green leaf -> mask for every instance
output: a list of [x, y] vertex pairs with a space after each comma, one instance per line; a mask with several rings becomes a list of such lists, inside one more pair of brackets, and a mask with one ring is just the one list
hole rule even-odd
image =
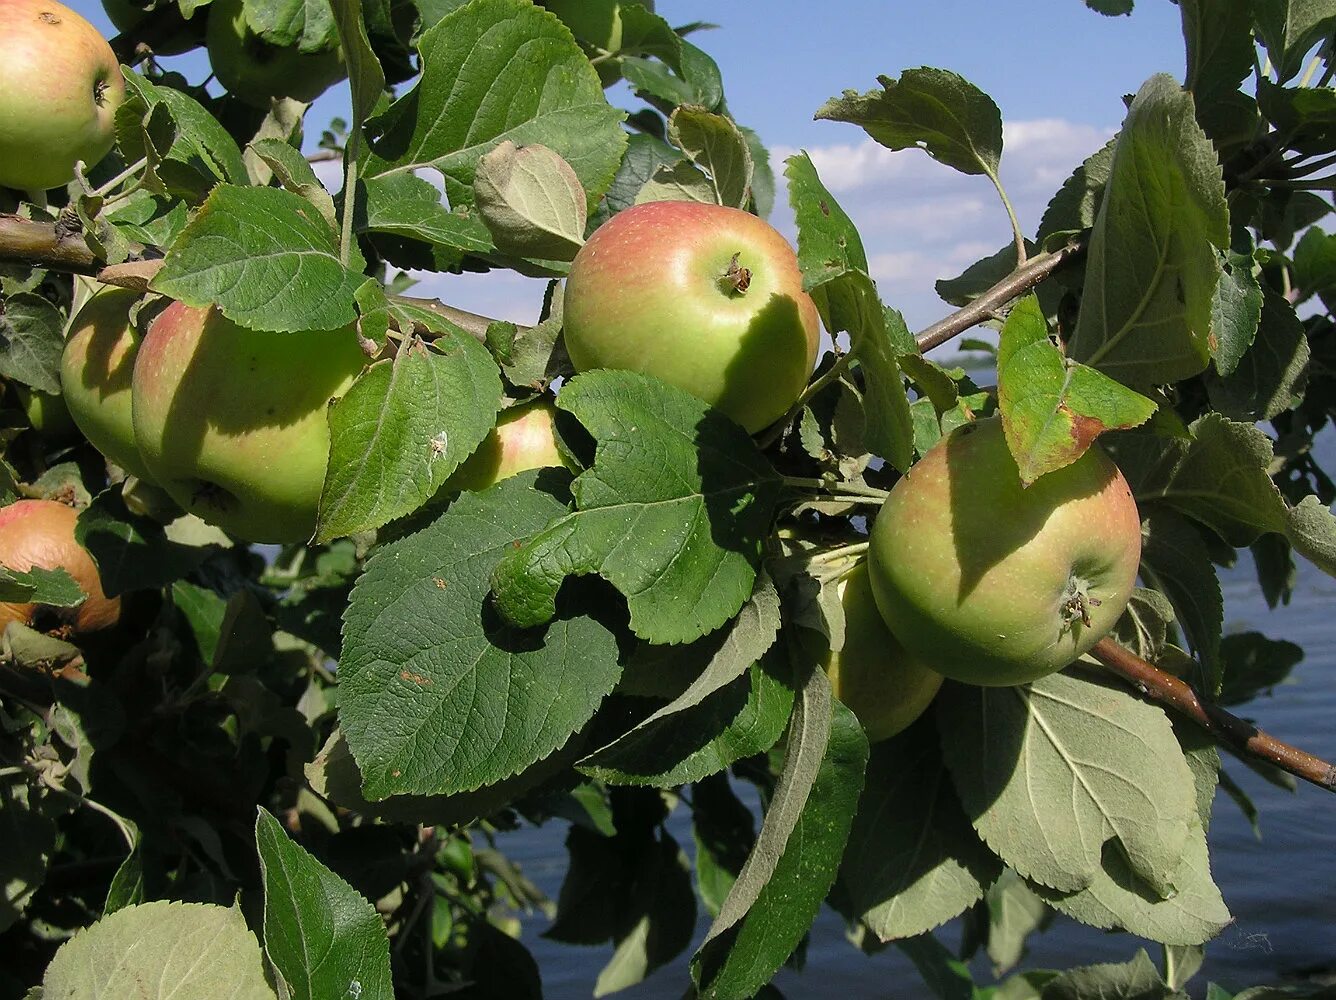
[[422, 34], [418, 42], [422, 71], [418, 84], [372, 124], [381, 132], [366, 170], [369, 177], [429, 166], [441, 171], [451, 206], [471, 205], [474, 174], [479, 157], [507, 138], [519, 147], [542, 143], [570, 163], [592, 205], [610, 184], [628, 140], [620, 124], [625, 114], [609, 106], [596, 72], [559, 19], [524, 0], [475, 0], [455, 9]]
[[1187, 64], [1184, 86], [1193, 96], [1197, 119], [1206, 133], [1221, 147], [1231, 147], [1252, 137], [1247, 134], [1255, 125], [1257, 113], [1254, 105], [1249, 116], [1238, 112], [1253, 102], [1238, 91], [1239, 86], [1253, 70], [1255, 47], [1253, 38], [1251, 5], [1243, 0], [1232, 0], [1226, 3], [1211, 3], [1207, 0], [1179, 0]]
[[877, 78], [883, 89], [862, 95], [847, 90], [842, 97], [829, 100], [817, 111], [815, 118], [847, 122], [863, 127], [873, 139], [892, 150], [919, 147], [936, 160], [967, 174], [997, 175], [1003, 144], [1001, 113], [992, 99], [960, 75], [941, 69], [923, 67], [904, 71], [898, 81], [884, 75]]
[[821, 182], [808, 153], [799, 153], [787, 158], [785, 173], [798, 228], [798, 257], [805, 288], [810, 289], [848, 271], [868, 272], [868, 260], [859, 234], [852, 221]]
[[692, 785], [692, 826], [696, 846], [695, 863], [698, 895], [710, 914], [716, 917], [755, 842], [755, 826], [752, 813], [733, 792], [726, 775], [718, 773]]
[[79, 606], [87, 599], [87, 595], [66, 569], [58, 567], [49, 569], [35, 565], [24, 572], [0, 565], [0, 599], [7, 603], [36, 603], [55, 607], [70, 608]]
[[668, 136], [671, 142], [685, 153], [689, 160], [710, 176], [717, 204], [746, 209], [751, 194], [752, 158], [745, 137], [731, 119], [696, 106], [683, 106], [675, 109], [668, 119]]
[[355, 889], [288, 837], [276, 819], [260, 806], [254, 831], [264, 887], [264, 948], [294, 1000], [322, 1000], [326, 998], [355, 996], [363, 1000], [393, 1000], [387, 931], [379, 914]]
[[333, 47], [338, 38], [330, 3], [307, 0], [245, 0], [244, 5], [246, 25], [270, 44], [282, 47], [297, 47], [301, 52], [308, 53]]
[[217, 119], [198, 102], [177, 88], [157, 86], [138, 74], [125, 73], [127, 88], [126, 99], [117, 110], [115, 124], [118, 149], [127, 162], [147, 159], [144, 177], [147, 189], [157, 194], [184, 198], [192, 203], [202, 199], [218, 183], [246, 184], [248, 177], [244, 160], [236, 142]]
[[[991, 255], [976, 262], [955, 278], [937, 280], [934, 286], [940, 298], [952, 305], [963, 306], [989, 291], [999, 282], [1011, 274], [1016, 268], [1017, 250], [1014, 240]], [[1027, 254], [1034, 254], [1037, 250], [1036, 245], [1026, 240]]]
[[0, 299], [0, 375], [47, 394], [61, 393], [60, 367], [64, 341], [63, 334], [64, 319], [58, 309], [44, 298], [33, 293], [20, 293]]
[[622, 73], [638, 95], [667, 114], [675, 106], [696, 105], [711, 111], [718, 111], [723, 100], [722, 78], [718, 67], [710, 56], [692, 43], [681, 39], [677, 67], [639, 57], [624, 57], [621, 61]]
[[1210, 412], [1190, 425], [1190, 439], [1167, 439], [1144, 432], [1120, 433], [1107, 441], [1110, 452], [1124, 474], [1143, 513], [1150, 504], [1166, 504], [1212, 529], [1228, 543], [1238, 548], [1251, 544], [1262, 532], [1285, 532], [1288, 521], [1287, 508], [1268, 472], [1273, 455], [1272, 442], [1254, 425], [1233, 422]]
[[790, 732], [785, 765], [755, 846], [690, 966], [701, 1000], [750, 1000], [800, 943], [833, 882], [861, 791], [868, 753], [867, 739], [852, 712], [833, 699], [823, 672], [814, 670], [796, 709]]
[[1307, 230], [1295, 248], [1293, 261], [1294, 271], [1293, 281], [1297, 289], [1297, 302], [1303, 302], [1315, 294], [1324, 300], [1324, 304], [1329, 301], [1336, 302], [1336, 234], [1328, 234], [1318, 227], [1314, 226]]
[[275, 994], [266, 982], [262, 953], [239, 908], [231, 908], [208, 904], [158, 901], [123, 908], [80, 931], [59, 948], [42, 978], [45, 996], [65, 1000], [96, 1000], [103, 997], [131, 997], [158, 1000], [187, 996], [195, 1000], [274, 1000]]
[[1125, 854], [1111, 845], [1105, 849], [1102, 867], [1088, 887], [1068, 896], [1044, 887], [1037, 887], [1038, 893], [1061, 912], [1083, 923], [1102, 929], [1120, 927], [1138, 936], [1170, 945], [1197, 945], [1211, 939], [1233, 920], [1211, 878], [1206, 838], [1194, 808], [1189, 827], [1189, 834], [1181, 849], [1181, 863], [1173, 874], [1174, 895], [1163, 900], [1133, 871]]
[[214, 190], [168, 254], [163, 267], [152, 283], [152, 289], [196, 307], [217, 304], [225, 316], [245, 328], [282, 332], [333, 330], [350, 325], [355, 318], [354, 297], [363, 277], [345, 268], [340, 259], [337, 235], [313, 205], [291, 192], [270, 188], [246, 188], [222, 184]]
[[1031, 294], [1014, 305], [1003, 327], [998, 351], [998, 399], [1008, 446], [1016, 458], [1023, 484], [1028, 486], [1043, 475], [1078, 461], [1098, 436], [1108, 430], [1125, 429], [1145, 423], [1156, 409], [1156, 404], [1096, 370], [1067, 359], [1052, 340], [1038, 299]]
[[1134, 0], [1085, 0], [1087, 7], [1106, 16], [1119, 16], [1131, 14], [1134, 4]]
[[534, 484], [554, 481], [560, 473], [521, 473], [480, 494], [464, 494], [431, 526], [376, 551], [355, 586], [345, 616], [343, 654], [340, 664], [340, 722], [364, 779], [364, 794], [373, 801], [395, 794], [438, 795], [472, 790], [518, 773], [558, 749], [590, 717], [621, 672], [615, 637], [597, 621], [566, 611], [541, 632], [520, 632], [499, 621], [487, 601], [487, 578], [503, 554], [565, 512], [566, 506]]
[[493, 250], [492, 238], [477, 212], [467, 207], [452, 211], [442, 203], [440, 191], [426, 180], [406, 172], [365, 179], [362, 201], [365, 207], [365, 217], [359, 217], [356, 224], [359, 232], [392, 234], [419, 240], [455, 251], [480, 254]]
[[989, 888], [985, 897], [988, 918], [987, 953], [992, 963], [994, 975], [1000, 976], [1020, 963], [1026, 952], [1026, 941], [1031, 933], [1045, 929], [1051, 921], [1052, 911], [1012, 869], [1004, 869], [997, 881]]
[[1142, 878], [1163, 896], [1171, 891], [1195, 809], [1191, 775], [1164, 711], [1139, 700], [1118, 685], [1089, 677], [1058, 672], [1024, 687], [984, 688], [948, 683], [937, 698], [937, 715], [945, 759], [964, 807], [984, 841], [1006, 864], [1031, 881], [1072, 891], [1092, 883], [1101, 873], [1101, 853], [1116, 845], [1132, 860]]
[[1037, 242], [1051, 250], [1054, 236], [1060, 238], [1058, 242], [1065, 243], [1064, 235], [1089, 229], [1094, 226], [1112, 169], [1114, 152], [1117, 141], [1116, 136], [1084, 161], [1063, 184], [1050, 201], [1041, 220], [1037, 235]]
[[647, 183], [640, 188], [636, 195], [635, 204], [659, 201], [686, 201], [707, 204], [718, 204], [718, 196], [713, 181], [700, 170], [685, 160], [680, 160], [670, 165], [659, 167]]
[[661, 167], [667, 167], [680, 161], [680, 154], [675, 149], [656, 137], [638, 133], [630, 136], [626, 152], [606, 193], [607, 208], [612, 213], [619, 212], [637, 203], [640, 192]]
[[1138, 387], [1177, 381], [1201, 371], [1209, 361], [1212, 305], [1220, 270], [1216, 253], [1229, 245], [1228, 213], [1217, 154], [1193, 117], [1193, 101], [1171, 77], [1160, 73], [1145, 83], [1133, 102], [1115, 146], [1107, 191], [1100, 205], [1089, 250], [1082, 307], [1069, 348], [1073, 358], [1101, 370], [1121, 382]]
[[1143, 521], [1143, 546], [1141, 571], [1147, 582], [1168, 597], [1199, 662], [1202, 676], [1196, 680], [1211, 695], [1219, 691], [1221, 679], [1219, 648], [1224, 616], [1223, 600], [1218, 577], [1207, 546], [1197, 528], [1177, 511], [1151, 508]]
[[126, 508], [121, 489], [115, 486], [98, 495], [80, 515], [75, 527], [75, 540], [88, 550], [97, 564], [103, 591], [110, 597], [140, 589], [155, 589], [183, 577], [228, 542], [225, 535], [208, 530], [196, 517], [186, 515], [164, 527], [154, 519], [133, 514]]
[[[787, 670], [763, 666], [753, 670], [747, 683], [740, 680], [773, 646], [781, 623], [779, 597], [768, 576], [762, 573], [750, 599], [719, 640], [708, 639], [715, 653], [682, 693], [624, 735], [581, 761], [581, 770], [610, 783], [647, 776], [667, 787], [695, 780], [721, 769], [740, 757], [767, 751], [784, 729], [792, 702], [792, 689], [785, 684]], [[697, 760], [712, 769], [683, 778], [683, 767]], [[736, 695], [744, 697], [739, 708]]]
[[394, 357], [372, 364], [329, 410], [331, 448], [329, 467], [321, 497], [316, 537], [320, 542], [380, 527], [415, 510], [432, 497], [461, 462], [473, 452], [492, 429], [501, 403], [501, 384], [494, 362], [483, 345], [467, 334], [440, 334], [430, 347], [410, 340]]
[[1212, 330], [1208, 342], [1216, 370], [1220, 375], [1228, 376], [1237, 368], [1240, 359], [1254, 342], [1263, 310], [1263, 293], [1257, 277], [1260, 270], [1252, 256], [1229, 251], [1222, 255], [1222, 269], [1212, 308]]
[[580, 761], [577, 769], [608, 784], [639, 784], [671, 788], [721, 772], [735, 761], [769, 751], [781, 737], [791, 714], [794, 695], [786, 654], [779, 648], [745, 670], [743, 675], [703, 698], [700, 703], [644, 723], [605, 748]]
[[[362, 0], [331, 0], [330, 6], [336, 26], [342, 52], [348, 71], [354, 119], [353, 127], [358, 128], [372, 114], [385, 88], [386, 82], [385, 74], [371, 45], [363, 18]], [[315, 45], [316, 51], [329, 45]]]
[[744, 429], [689, 394], [652, 378], [631, 372], [600, 370], [584, 373], [562, 386], [557, 405], [575, 416], [598, 442], [595, 462], [572, 485], [576, 508], [502, 558], [492, 578], [497, 608], [505, 618], [520, 626], [538, 625], [552, 617], [557, 592], [566, 575], [598, 573], [627, 597], [633, 632], [652, 643], [687, 642], [713, 631], [736, 614], [751, 593], [762, 552], [762, 543], [780, 495], [780, 480]]
[[1303, 67], [1304, 58], [1312, 47], [1336, 26], [1336, 0], [1254, 0], [1253, 7], [1258, 36], [1266, 50], [1280, 82], [1285, 82], [1297, 75]]
[[1164, 982], [1154, 964], [1144, 950], [1140, 950], [1129, 963], [1092, 965], [1064, 971], [1044, 987], [1042, 1000], [1105, 1000], [1116, 996], [1120, 1000], [1166, 1000], [1175, 995], [1175, 989]]
[[1303, 648], [1289, 641], [1270, 639], [1256, 632], [1232, 633], [1222, 639], [1220, 652], [1223, 663], [1224, 683], [1219, 692], [1218, 703], [1227, 706], [1245, 704], [1260, 694], [1286, 681], [1292, 671], [1304, 658]]
[[1336, 576], [1336, 518], [1328, 507], [1314, 494], [1303, 498], [1299, 504], [1287, 512], [1285, 534], [1295, 550], [1304, 556], [1330, 576]]
[[999, 875], [1001, 864], [979, 841], [961, 807], [944, 764], [932, 720], [926, 716], [900, 734], [872, 747], [865, 784], [841, 868], [841, 880], [857, 915], [881, 941], [921, 935], [959, 914], [984, 895], [984, 888]]
[[931, 934], [925, 934], [917, 937], [903, 939], [895, 942], [898, 949], [910, 959], [927, 987], [938, 1000], [979, 1000], [981, 993], [976, 987], [967, 965], [956, 956]]
[[21, 918], [30, 900], [42, 885], [49, 867], [50, 858], [56, 847], [57, 829], [51, 818], [42, 812], [26, 784], [8, 778], [0, 787], [0, 838], [8, 847], [0, 856], [0, 932], [7, 930]]
[[519, 148], [506, 139], [478, 160], [473, 186], [474, 202], [498, 249], [503, 253], [519, 256], [571, 261], [583, 244], [588, 219], [586, 197], [579, 180], [570, 166], [553, 150], [537, 144]]
[[1226, 375], [1209, 374], [1207, 378], [1208, 396], [1215, 409], [1230, 419], [1246, 422], [1272, 419], [1293, 406], [1302, 398], [1309, 374], [1310, 348], [1304, 324], [1297, 317], [1293, 305], [1278, 293], [1267, 290], [1264, 305], [1258, 288], [1260, 322], [1255, 339], [1234, 368]]

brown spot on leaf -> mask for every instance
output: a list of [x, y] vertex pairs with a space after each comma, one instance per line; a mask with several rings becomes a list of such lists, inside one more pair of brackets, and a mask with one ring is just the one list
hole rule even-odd
[[1064, 402], [1059, 408], [1061, 413], [1069, 419], [1071, 423], [1070, 435], [1075, 445], [1079, 448], [1079, 452], [1083, 453], [1100, 433], [1106, 429], [1105, 425], [1097, 419], [1074, 411]]
[[412, 672], [404, 668], [400, 674], [401, 679], [411, 682], [420, 686], [429, 686], [433, 684], [432, 679], [423, 675]]
[[447, 585], [446, 581], [439, 577], [433, 577], [433, 582], [438, 589], [446, 589]]

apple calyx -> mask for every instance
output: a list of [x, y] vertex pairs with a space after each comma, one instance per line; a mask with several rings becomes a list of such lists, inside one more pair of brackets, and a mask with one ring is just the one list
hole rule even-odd
[[726, 270], [720, 280], [726, 289], [733, 294], [741, 295], [745, 293], [750, 285], [752, 273], [750, 269], [739, 264], [740, 252], [734, 252]]
[[1090, 612], [1092, 608], [1099, 607], [1102, 603], [1101, 599], [1089, 595], [1087, 582], [1073, 574], [1068, 581], [1068, 595], [1062, 604], [1063, 624], [1070, 625], [1078, 620], [1088, 628], [1092, 625]]

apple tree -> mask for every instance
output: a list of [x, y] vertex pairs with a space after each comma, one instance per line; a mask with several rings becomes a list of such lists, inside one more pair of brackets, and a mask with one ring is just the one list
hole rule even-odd
[[[1240, 766], [1336, 791], [1332, 765], [1246, 722], [1247, 702], [1288, 675], [1303, 649], [1259, 632], [1226, 635], [1218, 567], [1250, 562], [1271, 605], [1289, 600], [1300, 558], [1336, 575], [1336, 488], [1314, 449], [1336, 398], [1336, 237], [1323, 229], [1336, 181], [1333, 0], [1181, 0], [1186, 78], [1154, 75], [1130, 98], [1120, 131], [1063, 181], [1040, 219], [1019, 219], [999, 181], [1003, 108], [949, 67], [860, 80], [813, 112], [833, 130], [993, 181], [1015, 239], [938, 287], [944, 318], [917, 332], [879, 295], [858, 230], [804, 153], [774, 163], [758, 135], [732, 116], [703, 24], [676, 25], [649, 0], [105, 0], [120, 34], [106, 43], [55, 0], [0, 3], [0, 623], [0, 988], [11, 997], [167, 996], [417, 998], [541, 997], [543, 974], [518, 932], [540, 913], [550, 940], [603, 947], [599, 995], [630, 987], [673, 959], [689, 997], [773, 997], [824, 904], [839, 913], [860, 951], [900, 950], [939, 997], [1180, 997], [1231, 915], [1205, 840], [1218, 790], [1251, 809], [1229, 772]], [[1026, 936], [1058, 919], [1127, 933], [1127, 963], [1015, 972]], [[548, 283], [531, 324], [501, 322], [449, 302], [452, 275], [512, 272]], [[506, 856], [515, 831], [546, 825], [570, 859], [555, 901]], [[352, 117], [315, 137], [307, 104], [330, 86], [348, 87]], [[188, 80], [158, 58], [202, 47], [213, 77]], [[412, 273], [439, 273], [442, 298], [414, 295]], [[958, 950], [933, 933], [958, 917], [968, 933]], [[761, 220], [792, 214], [797, 248]], [[1132, 5], [1088, 0], [1093, 24]], [[1240, 997], [1308, 995], [1273, 986]]]

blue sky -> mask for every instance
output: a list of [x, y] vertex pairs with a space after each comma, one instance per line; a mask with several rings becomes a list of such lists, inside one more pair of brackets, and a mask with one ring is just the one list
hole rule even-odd
[[[1048, 199], [1068, 173], [1115, 131], [1125, 111], [1121, 100], [1157, 71], [1183, 77], [1183, 53], [1178, 7], [1166, 0], [1138, 0], [1132, 16], [1108, 18], [1089, 10], [1081, 0], [939, 0], [931, 5], [890, 0], [837, 0], [819, 5], [798, 0], [727, 4], [714, 0], [659, 0], [658, 11], [675, 24], [705, 19], [721, 26], [694, 38], [722, 67], [730, 109], [740, 122], [757, 130], [779, 160], [798, 149], [809, 150], [824, 180], [860, 228], [883, 299], [904, 311], [912, 329], [927, 325], [949, 309], [934, 295], [933, 280], [954, 275], [1010, 240], [1006, 218], [988, 181], [962, 176], [914, 150], [893, 153], [878, 147], [854, 126], [813, 120], [812, 114], [828, 98], [846, 89], [873, 90], [878, 73], [897, 77], [903, 69], [926, 65], [955, 70], [991, 95], [1001, 109], [1006, 127], [1001, 175], [1026, 230], [1033, 231]], [[532, 321], [542, 294], [542, 283], [519, 277], [426, 275], [415, 291], [519, 322]], [[308, 141], [313, 142], [330, 115], [347, 114], [346, 89], [337, 88], [318, 100], [309, 118]], [[96, 0], [75, 0], [71, 5], [110, 35], [111, 27]], [[198, 53], [166, 62], [196, 80], [206, 73]], [[791, 236], [792, 226], [782, 194], [773, 222]], [[325, 181], [337, 188], [337, 170], [328, 170]]]

